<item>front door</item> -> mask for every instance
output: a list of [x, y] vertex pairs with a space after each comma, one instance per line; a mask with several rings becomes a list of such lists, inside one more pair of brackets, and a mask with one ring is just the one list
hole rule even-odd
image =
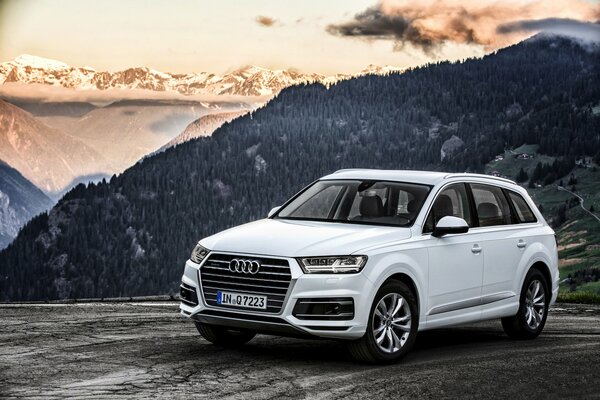
[[[441, 238], [429, 237], [428, 251], [429, 255], [429, 291], [427, 313], [428, 325], [434, 325], [434, 321], [447, 322], [448, 318], [458, 318], [466, 316], [468, 320], [479, 319], [480, 313], [476, 307], [480, 305], [483, 274], [483, 258], [481, 245], [477, 240], [477, 234], [468, 232], [463, 234], [447, 235]], [[462, 218], [466, 220], [469, 226], [473, 226], [473, 218], [465, 184], [461, 183], [450, 185], [442, 190], [436, 197], [425, 225], [424, 233], [430, 233], [441, 218], [448, 215]]]

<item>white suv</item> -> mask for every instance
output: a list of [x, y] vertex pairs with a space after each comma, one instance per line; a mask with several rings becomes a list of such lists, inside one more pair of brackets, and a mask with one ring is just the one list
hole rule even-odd
[[338, 171], [311, 184], [282, 206], [271, 210], [267, 218], [230, 229], [201, 240], [186, 263], [181, 286], [181, 314], [194, 320], [201, 335], [210, 342], [221, 345], [242, 345], [259, 333], [347, 340], [350, 352], [357, 359], [368, 362], [392, 362], [404, 356], [414, 344], [418, 331], [501, 317], [505, 332], [512, 338], [527, 339], [536, 337], [544, 327], [549, 307], [556, 299], [558, 288], [557, 249], [554, 234], [524, 189], [508, 180], [483, 175], [409, 171], [395, 171], [355, 169]]

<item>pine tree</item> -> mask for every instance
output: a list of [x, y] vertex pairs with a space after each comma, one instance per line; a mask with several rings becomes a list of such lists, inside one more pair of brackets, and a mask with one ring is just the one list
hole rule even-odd
[[522, 183], [528, 180], [528, 175], [524, 169], [522, 168], [521, 168], [516, 178], [516, 182], [518, 183]]

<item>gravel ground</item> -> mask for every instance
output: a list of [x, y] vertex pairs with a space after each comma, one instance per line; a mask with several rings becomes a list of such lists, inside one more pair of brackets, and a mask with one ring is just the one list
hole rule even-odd
[[531, 341], [511, 341], [503, 334], [499, 321], [495, 321], [420, 333], [415, 349], [400, 363], [388, 366], [359, 365], [350, 360], [343, 345], [337, 342], [259, 336], [241, 349], [233, 350], [216, 347], [200, 338], [191, 322], [179, 316], [176, 302], [108, 303], [34, 305], [0, 304], [0, 397], [7, 398], [183, 398], [279, 399], [284, 398], [338, 399], [357, 398], [449, 398], [466, 397], [489, 398], [600, 398], [600, 308], [593, 306], [558, 305], [551, 311], [545, 330], [538, 339]]

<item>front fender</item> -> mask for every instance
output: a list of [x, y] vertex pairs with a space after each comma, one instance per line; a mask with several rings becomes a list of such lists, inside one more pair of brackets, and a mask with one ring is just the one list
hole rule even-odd
[[394, 275], [399, 274], [403, 274], [409, 277], [412, 281], [417, 291], [416, 296], [418, 304], [420, 325], [425, 322], [424, 314], [419, 311], [427, 309], [426, 299], [428, 276], [428, 254], [426, 249], [411, 249], [413, 250], [391, 251], [370, 256], [368, 264], [365, 269], [368, 278], [373, 284], [374, 289], [369, 295], [369, 304], [372, 305], [376, 294], [383, 284]]

